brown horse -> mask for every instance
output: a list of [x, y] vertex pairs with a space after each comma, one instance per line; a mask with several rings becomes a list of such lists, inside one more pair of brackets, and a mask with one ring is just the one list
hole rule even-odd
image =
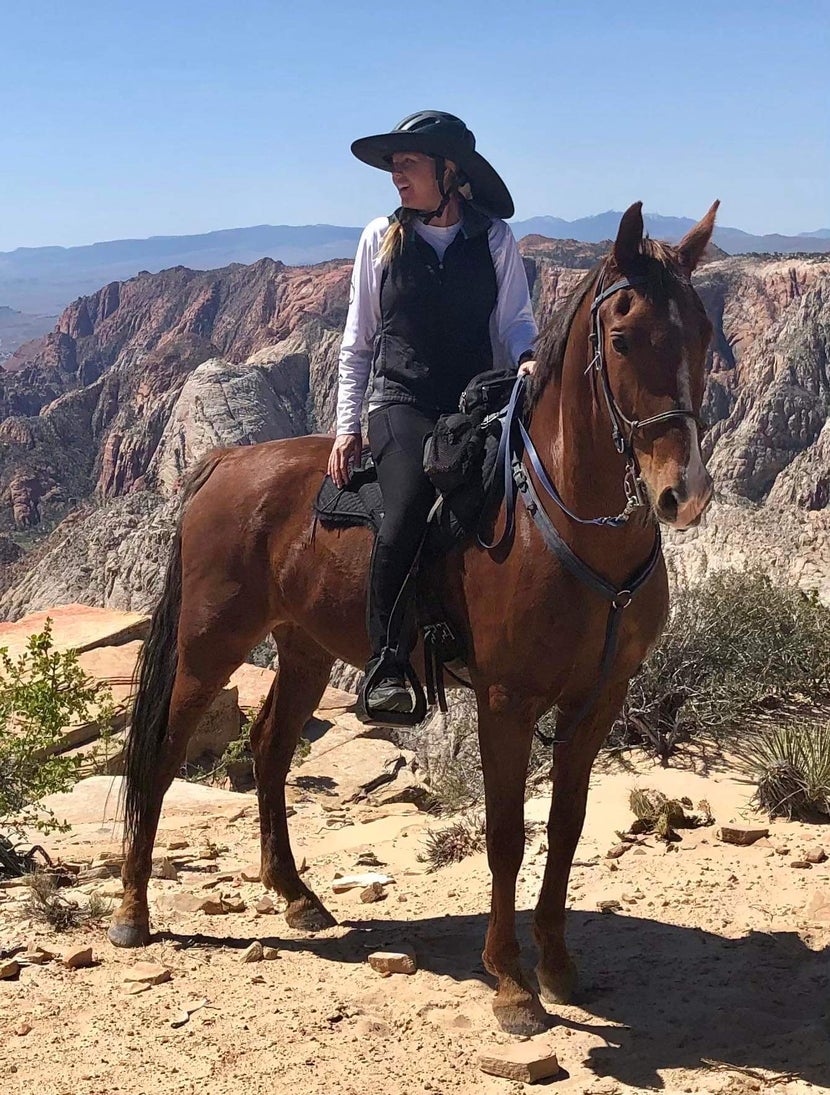
[[[260, 809], [262, 881], [287, 899], [286, 919], [291, 927], [315, 932], [335, 922], [297, 872], [287, 829], [284, 784], [299, 734], [321, 698], [335, 657], [360, 667], [369, 655], [364, 606], [372, 535], [364, 528], [312, 531], [312, 504], [325, 470], [331, 438], [306, 437], [213, 452], [191, 477], [162, 595], [144, 653], [126, 763], [127, 856], [123, 871], [125, 894], [108, 933], [117, 946], [141, 946], [150, 940], [147, 890], [153, 845], [164, 794], [182, 764], [188, 738], [233, 671], [269, 632], [278, 644], [279, 673], [251, 732]], [[518, 507], [513, 542], [496, 553], [470, 542], [448, 553], [430, 576], [440, 587], [450, 621], [467, 643], [469, 673], [477, 700], [480, 747], [486, 793], [487, 847], [493, 895], [483, 963], [499, 984], [493, 1007], [503, 1028], [514, 1033], [538, 1032], [546, 1018], [536, 992], [522, 972], [515, 929], [515, 885], [524, 849], [523, 803], [533, 726], [543, 713], [558, 704], [559, 726], [572, 740], [557, 749], [546, 870], [534, 918], [540, 992], [546, 1001], [566, 1001], [575, 983], [575, 969], [565, 947], [565, 897], [571, 861], [581, 832], [591, 765], [623, 701], [629, 680], [658, 639], [668, 611], [667, 578], [661, 556], [636, 595], [625, 598], [613, 661], [606, 673], [599, 670], [610, 605], [550, 553], [527, 507]], [[576, 556], [620, 590], [655, 549], [656, 519], [679, 529], [696, 523], [709, 501], [713, 485], [702, 463], [696, 421], [704, 390], [704, 360], [712, 329], [689, 279], [711, 236], [717, 203], [676, 248], [645, 239], [639, 202], [624, 214], [612, 252], [583, 282], [566, 314], [543, 335], [526, 415], [530, 436], [565, 504], [579, 515], [616, 514], [624, 503], [625, 456], [612, 441], [608, 393], [627, 430], [645, 504], [618, 528], [581, 524], [549, 505], [551, 519]], [[587, 374], [599, 347], [607, 374], [608, 392]], [[601, 345], [590, 342], [594, 311]], [[591, 311], [602, 287], [614, 290]]]

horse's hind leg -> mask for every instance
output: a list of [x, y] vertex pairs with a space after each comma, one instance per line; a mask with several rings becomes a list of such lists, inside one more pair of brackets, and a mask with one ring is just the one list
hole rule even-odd
[[[621, 705], [625, 687], [600, 701], [592, 717], [577, 733], [572, 741], [556, 747], [552, 798], [548, 824], [548, 853], [543, 881], [534, 916], [534, 934], [538, 947], [539, 959], [536, 971], [542, 998], [549, 1003], [567, 1003], [571, 998], [577, 982], [576, 966], [568, 953], [565, 942], [565, 909], [569, 874], [584, 822], [591, 769], [596, 756]], [[569, 725], [566, 713], [561, 713], [557, 722], [557, 731], [565, 731]]]
[[259, 805], [261, 836], [261, 875], [264, 885], [277, 891], [288, 903], [285, 915], [288, 925], [299, 930], [318, 931], [334, 925], [335, 921], [317, 897], [300, 878], [291, 849], [286, 816], [285, 783], [293, 755], [303, 727], [317, 706], [329, 679], [333, 657], [295, 626], [287, 625], [274, 632], [278, 650], [278, 674], [264, 707], [251, 732]]
[[[136, 736], [132, 748], [128, 745], [126, 772], [127, 793], [126, 804], [127, 853], [122, 871], [125, 897], [112, 919], [108, 934], [115, 946], [132, 947], [146, 945], [150, 937], [147, 889], [152, 867], [152, 853], [164, 796], [182, 765], [190, 737], [228, 679], [261, 636], [263, 627], [258, 632], [251, 612], [243, 626], [240, 616], [227, 610], [216, 615], [208, 629], [198, 625], [198, 620], [183, 619], [178, 628], [178, 662], [170, 662], [169, 649], [177, 641], [171, 627], [163, 626], [163, 613], [154, 617], [157, 644], [151, 632], [148, 657], [162, 663], [161, 679], [173, 679], [167, 707], [163, 695], [154, 695], [152, 666], [144, 665], [131, 732]], [[158, 707], [155, 720], [146, 713]]]

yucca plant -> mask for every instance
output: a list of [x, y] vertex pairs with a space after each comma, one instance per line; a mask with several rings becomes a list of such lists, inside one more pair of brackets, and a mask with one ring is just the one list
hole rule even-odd
[[754, 801], [772, 817], [785, 817], [789, 819], [812, 820], [817, 815], [830, 815], [830, 722], [794, 720], [760, 732], [746, 740], [740, 748], [739, 757], [743, 769], [756, 785]]

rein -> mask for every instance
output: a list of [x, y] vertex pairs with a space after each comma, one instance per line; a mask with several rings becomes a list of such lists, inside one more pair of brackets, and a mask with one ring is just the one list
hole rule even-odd
[[635, 510], [649, 505], [632, 443], [637, 431], [676, 418], [689, 418], [699, 423], [696, 411], [680, 407], [638, 421], [626, 418], [613, 394], [603, 351], [602, 327], [599, 310], [602, 303], [617, 292], [645, 284], [646, 278], [621, 279], [603, 290], [601, 273], [591, 309], [592, 323], [591, 341], [595, 352], [585, 372], [591, 372], [595, 394], [598, 376], [609, 416], [615, 449], [626, 458], [624, 486], [627, 501], [624, 510], [616, 516], [580, 518], [567, 506], [551, 480], [522, 420], [520, 406], [525, 377], [517, 377], [508, 405], [498, 417], [502, 419], [502, 430], [496, 460], [501, 467], [505, 501], [505, 520], [502, 534], [489, 543], [478, 536], [479, 546], [493, 551], [513, 536], [515, 525], [516, 501], [518, 494], [547, 546], [571, 574], [608, 603], [608, 618], [598, 674], [594, 686], [562, 736], [551, 737], [535, 731], [546, 746], [567, 743], [596, 704], [610, 676], [616, 652], [621, 615], [655, 570], [661, 556], [661, 540], [659, 528], [655, 530], [654, 544], [645, 562], [618, 588], [576, 555], [551, 521], [524, 465], [525, 453], [545, 495], [569, 518], [579, 524], [619, 528], [626, 524]]

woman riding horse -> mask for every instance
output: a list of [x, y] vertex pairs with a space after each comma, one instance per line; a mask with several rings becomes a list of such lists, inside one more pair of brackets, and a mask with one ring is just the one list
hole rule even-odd
[[336, 437], [327, 470], [337, 486], [343, 486], [361, 455], [361, 412], [372, 365], [374, 377], [369, 399], [368, 438], [384, 500], [384, 514], [372, 557], [368, 619], [371, 654], [364, 680], [377, 668], [376, 679], [363, 703], [374, 714], [411, 711], [413, 703], [403, 676], [413, 638], [395, 605], [418, 551], [435, 493], [423, 470], [423, 447], [440, 414], [457, 410], [460, 394], [474, 375], [495, 367], [532, 373], [536, 329], [523, 265], [512, 233], [502, 218], [513, 216], [513, 202], [503, 181], [475, 148], [475, 137], [459, 118], [439, 111], [422, 111], [405, 118], [389, 133], [359, 139], [352, 146], [353, 154], [367, 164], [391, 172], [402, 204], [393, 215], [372, 220], [360, 238], [352, 276], [350, 305], [340, 355]]
[[[713, 330], [690, 279], [713, 233], [716, 206], [674, 247], [644, 238], [640, 203], [627, 209], [610, 252], [587, 276], [542, 338], [522, 423], [537, 457], [515, 455], [515, 481], [522, 481], [522, 503], [513, 510], [513, 534], [500, 551], [488, 551], [472, 540], [430, 564], [452, 627], [464, 639], [470, 678], [475, 690], [487, 820], [487, 853], [493, 893], [482, 960], [498, 984], [492, 1007], [502, 1028], [515, 1034], [535, 1034], [549, 1021], [539, 1001], [567, 1001], [577, 978], [565, 941], [567, 877], [582, 828], [592, 763], [624, 701], [628, 682], [661, 635], [668, 609], [668, 580], [659, 547], [657, 522], [684, 530], [697, 522], [709, 503], [713, 484], [702, 462], [697, 419], [704, 390], [706, 350]], [[188, 481], [162, 592], [145, 645], [125, 758], [126, 856], [122, 873], [125, 894], [108, 931], [115, 946], [141, 947], [151, 940], [148, 894], [153, 848], [164, 795], [185, 759], [188, 741], [233, 672], [269, 632], [278, 646], [279, 669], [251, 731], [258, 794], [262, 884], [285, 898], [285, 920], [295, 930], [320, 931], [335, 922], [296, 865], [288, 828], [285, 786], [296, 744], [326, 687], [336, 657], [356, 667], [366, 663], [365, 592], [373, 537], [366, 527], [327, 529], [311, 519], [332, 439], [316, 435], [216, 450], [199, 462]], [[557, 747], [544, 876], [532, 924], [538, 949], [537, 988], [522, 968], [516, 929], [516, 883], [525, 847], [524, 800], [528, 761], [536, 720], [555, 704], [558, 708]], [[507, 504], [501, 506], [497, 528], [506, 524]], [[610, 620], [617, 621], [613, 645], [608, 642]]]

